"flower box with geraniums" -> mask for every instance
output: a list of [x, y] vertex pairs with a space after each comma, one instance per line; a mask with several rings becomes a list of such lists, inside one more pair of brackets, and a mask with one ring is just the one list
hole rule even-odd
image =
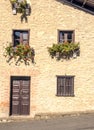
[[24, 45], [25, 44], [20, 44], [15, 47], [14, 48], [11, 44], [5, 48], [5, 52], [4, 56], [8, 58], [7, 62], [9, 62], [13, 59], [14, 59], [16, 63], [14, 64], [17, 65], [18, 65], [19, 62], [23, 62], [27, 65], [29, 65], [30, 60], [33, 64], [34, 63], [34, 59], [35, 53], [34, 49], [29, 46], [28, 44]]
[[79, 57], [80, 51], [79, 43], [70, 43], [66, 42], [68, 43], [64, 43], [60, 44], [62, 43], [57, 44], [53, 44], [52, 47], [48, 47], [48, 51], [51, 57], [54, 58], [54, 57], [59, 60], [62, 59], [69, 59], [73, 57], [74, 58], [76, 58], [78, 55]]

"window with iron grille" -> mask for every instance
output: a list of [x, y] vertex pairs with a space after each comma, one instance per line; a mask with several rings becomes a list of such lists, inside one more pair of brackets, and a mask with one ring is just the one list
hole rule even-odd
[[57, 76], [57, 96], [74, 96], [74, 76]]
[[13, 45], [14, 47], [20, 44], [29, 44], [29, 30], [13, 30]]
[[68, 42], [69, 43], [74, 42], [74, 31], [65, 31], [59, 30], [58, 32], [59, 38], [58, 36], [58, 41], [59, 43], [63, 43]]

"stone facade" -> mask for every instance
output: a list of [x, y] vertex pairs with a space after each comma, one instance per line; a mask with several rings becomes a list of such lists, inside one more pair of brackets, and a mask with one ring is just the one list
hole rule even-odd
[[[0, 82], [0, 117], [9, 117], [10, 105], [10, 76], [31, 76], [30, 95], [30, 117], [34, 117], [37, 113], [58, 113], [79, 112], [94, 111], [94, 88], [93, 84], [94, 80], [94, 67], [93, 62], [94, 64], [94, 57], [93, 59], [94, 53], [94, 16], [90, 14], [62, 3], [61, 1], [53, 0], [31, 0], [31, 7], [32, 9], [31, 14], [28, 18], [28, 23], [21, 23], [20, 18], [20, 14], [14, 15], [13, 16], [10, 1], [6, 0], [1, 0], [0, 5], [0, 63], [0, 75], [1, 73]], [[4, 51], [4, 47], [9, 43], [6, 43], [12, 41], [12, 29], [20, 29], [18, 30], [26, 29], [30, 29], [30, 37], [29, 41], [31, 46], [35, 49], [35, 64], [31, 64], [30, 66], [26, 66], [23, 64], [17, 66], [13, 63], [10, 65], [7, 63], [5, 58], [3, 55]], [[59, 61], [57, 61], [49, 56], [47, 49], [47, 47], [51, 46], [53, 43], [57, 43], [58, 39], [58, 29], [63, 30], [75, 30], [75, 41], [80, 43], [80, 56], [75, 59]], [[75, 75], [74, 81], [74, 91], [75, 97], [60, 97], [56, 96], [56, 75]]]

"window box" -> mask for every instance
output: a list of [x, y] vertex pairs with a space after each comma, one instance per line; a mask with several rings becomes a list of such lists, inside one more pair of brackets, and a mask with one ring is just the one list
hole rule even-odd
[[29, 61], [33, 61], [31, 62], [34, 63], [34, 59], [35, 53], [34, 49], [32, 48], [27, 44], [23, 45], [25, 44], [20, 44], [15, 47], [10, 44], [10, 45], [5, 48], [5, 55], [4, 56], [8, 58], [7, 62], [10, 62], [13, 58], [16, 62], [15, 65], [18, 65], [19, 61], [20, 63], [23, 62], [25, 63], [25, 65], [29, 65]]
[[57, 60], [64, 59], [76, 58], [78, 55], [79, 57], [80, 51], [79, 43], [70, 43], [66, 42], [68, 43], [58, 44], [53, 44], [52, 47], [48, 47], [48, 51], [51, 57], [54, 58], [54, 56]]

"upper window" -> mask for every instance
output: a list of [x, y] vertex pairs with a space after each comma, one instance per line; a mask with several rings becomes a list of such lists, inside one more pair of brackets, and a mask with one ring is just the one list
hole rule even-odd
[[29, 44], [29, 31], [27, 30], [14, 30], [13, 33], [13, 45], [16, 46], [20, 44], [20, 43], [25, 44]]
[[57, 76], [57, 96], [74, 96], [74, 76]]
[[69, 42], [68, 43], [74, 42], [74, 31], [65, 31], [59, 30], [59, 40], [58, 38], [59, 43]]

